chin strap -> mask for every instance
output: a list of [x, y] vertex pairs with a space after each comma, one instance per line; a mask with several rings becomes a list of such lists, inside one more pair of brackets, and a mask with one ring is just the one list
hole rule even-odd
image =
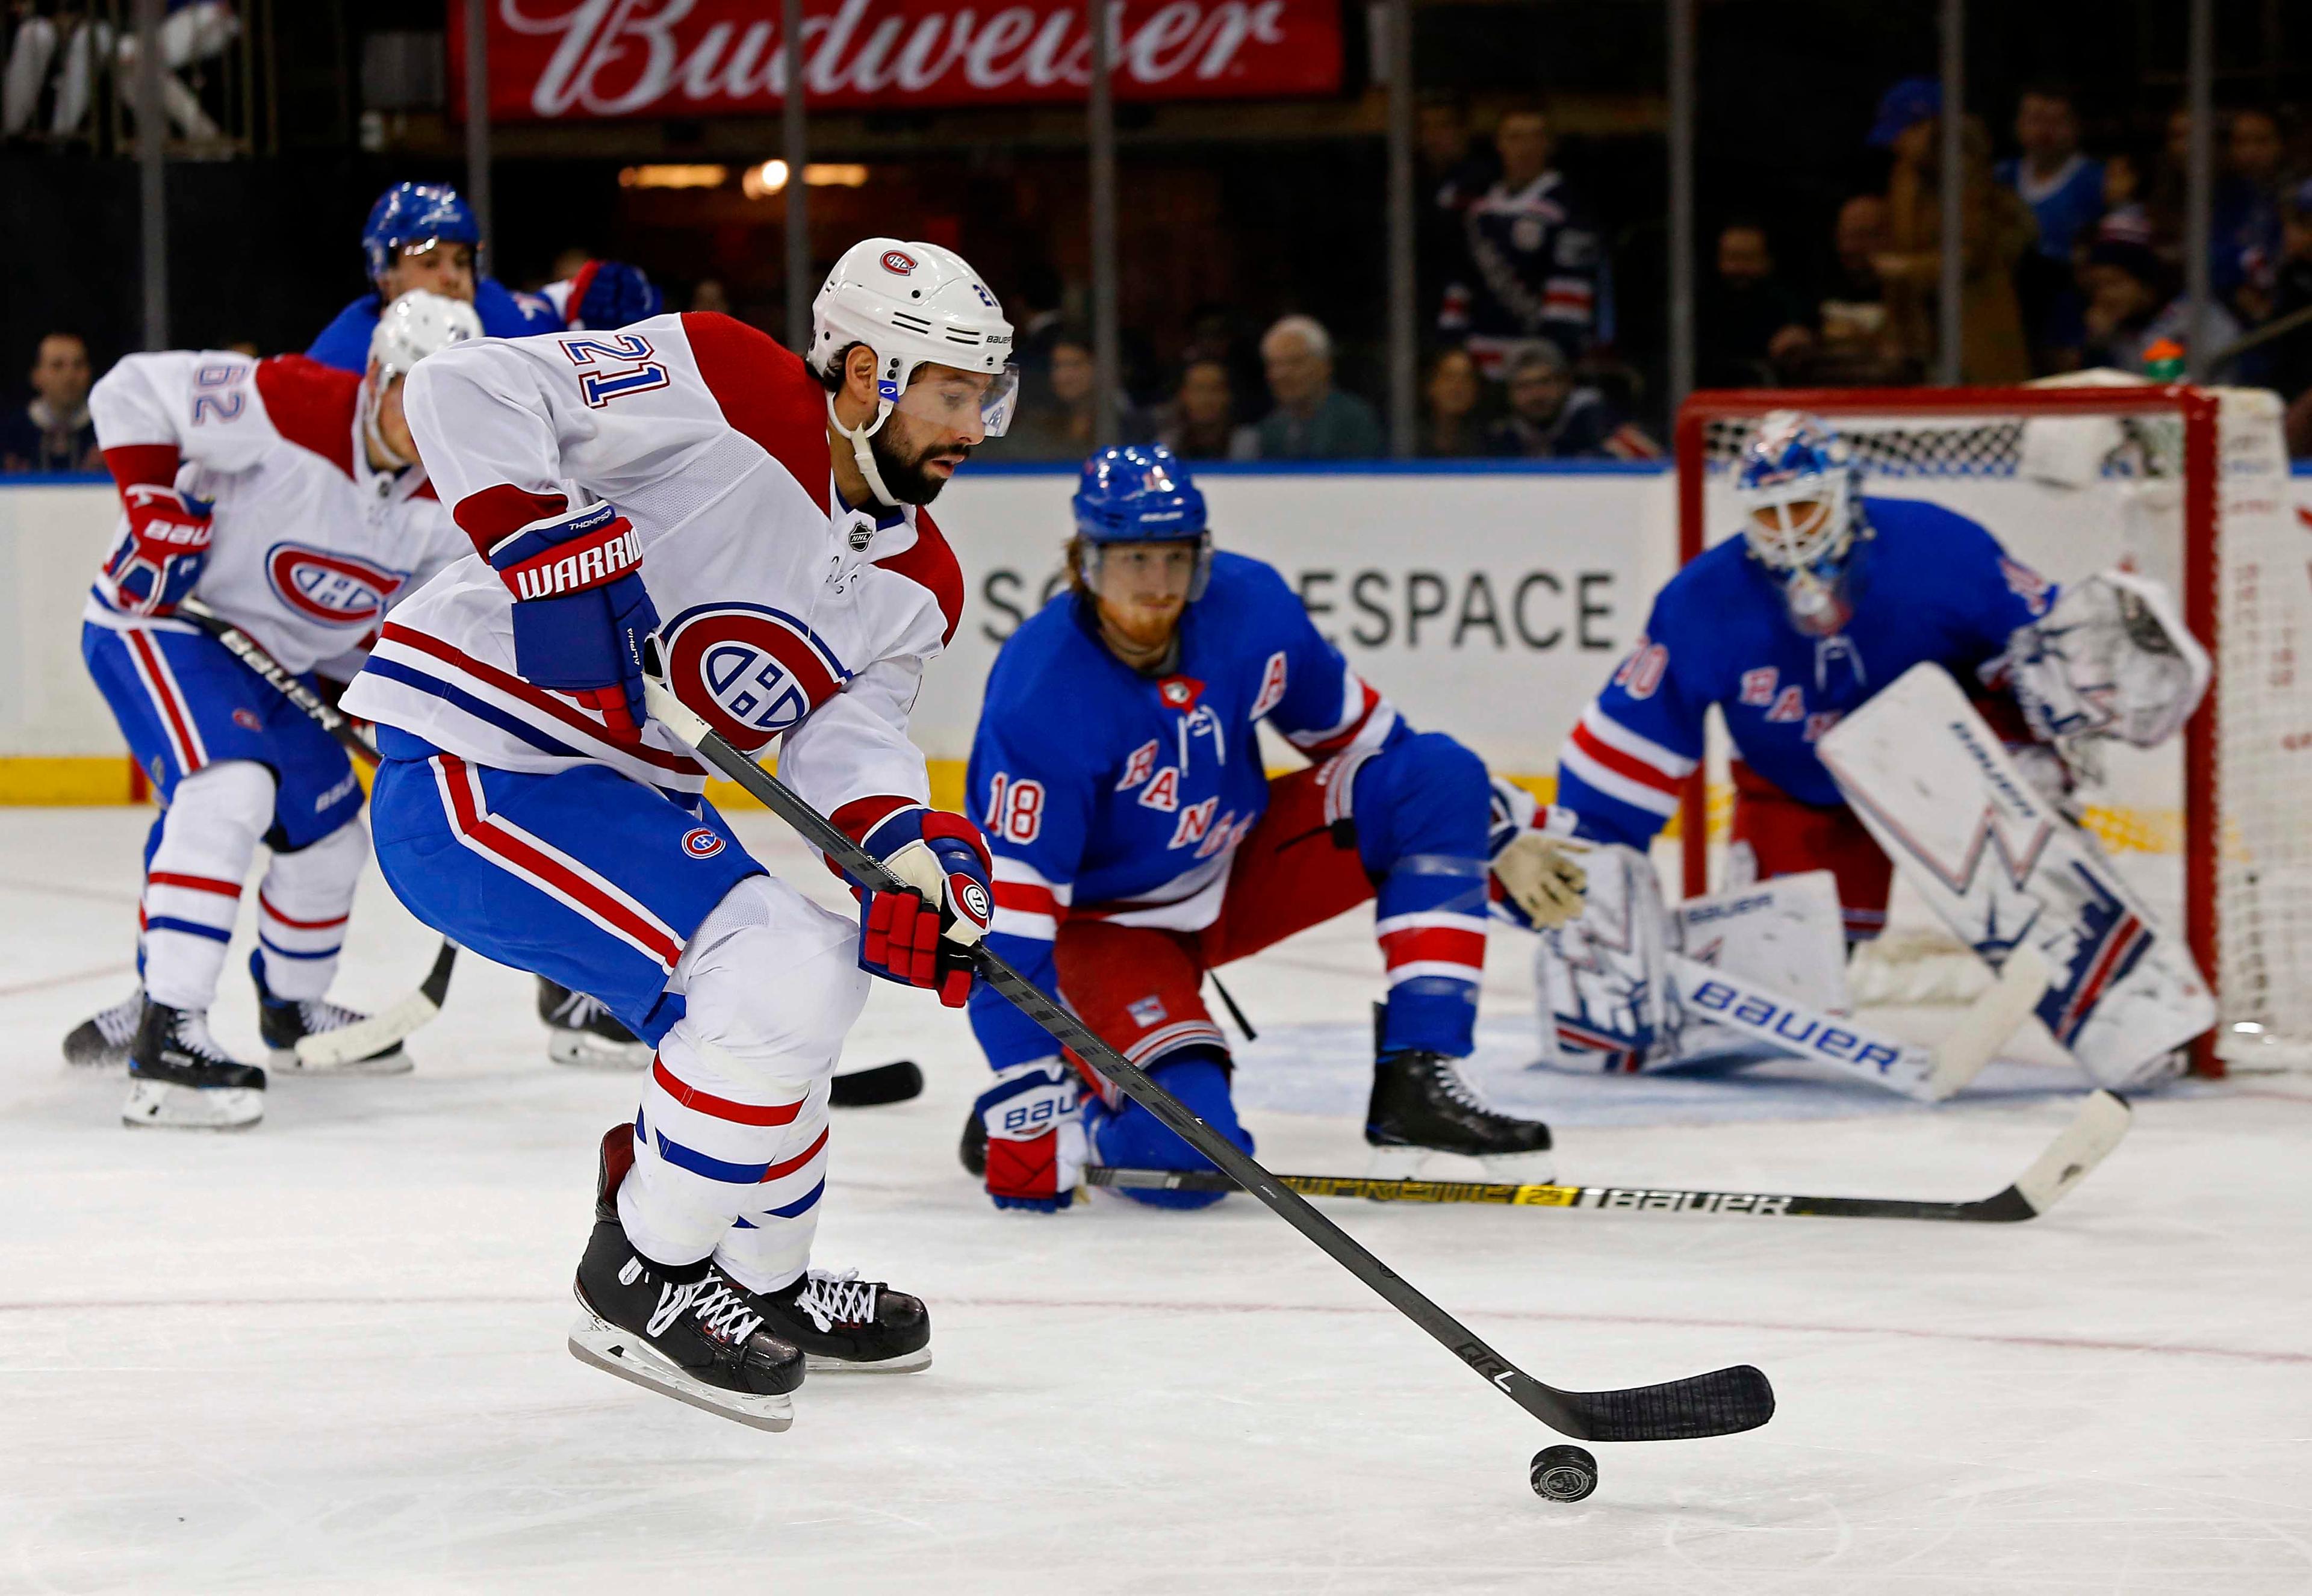
[[855, 429], [846, 427], [840, 420], [836, 408], [835, 395], [830, 392], [826, 399], [829, 427], [851, 443], [854, 460], [872, 494], [882, 504], [897, 508], [901, 503], [882, 481], [872, 454], [870, 440], [888, 418], [892, 408], [889, 401], [880, 401], [876, 418], [872, 424]]

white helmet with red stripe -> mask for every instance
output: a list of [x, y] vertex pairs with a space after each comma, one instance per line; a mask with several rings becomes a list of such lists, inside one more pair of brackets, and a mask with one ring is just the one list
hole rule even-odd
[[[834, 424], [853, 443], [854, 455], [871, 488], [889, 503], [867, 443], [896, 408], [910, 408], [909, 390], [920, 368], [932, 364], [985, 377], [972, 387], [976, 398], [976, 428], [986, 436], [1001, 436], [1008, 425], [1017, 390], [1012, 327], [976, 271], [955, 251], [927, 242], [871, 237], [852, 246], [836, 263], [814, 301], [809, 365], [824, 379], [833, 379], [847, 349], [863, 343], [876, 356], [878, 409], [871, 422], [857, 429]], [[944, 410], [927, 417], [951, 425], [955, 417]]]

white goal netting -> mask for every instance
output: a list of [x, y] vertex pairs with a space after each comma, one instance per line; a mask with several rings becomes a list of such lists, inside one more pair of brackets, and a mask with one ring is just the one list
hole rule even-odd
[[[2155, 751], [2101, 744], [2101, 767], [2082, 790], [2086, 824], [2175, 930], [2187, 936], [2219, 993], [2223, 1014], [2210, 1055], [2235, 1069], [2312, 1065], [2312, 539], [2294, 523], [2276, 399], [2260, 391], [2129, 385], [1698, 395], [1680, 417], [1683, 557], [1738, 529], [1729, 469], [1766, 409], [1791, 407], [1818, 413], [1850, 441], [1865, 495], [1931, 499], [1987, 526], [2013, 555], [2061, 583], [2122, 564], [2169, 583], [2215, 662], [2215, 685], [2187, 737]], [[1854, 970], [1859, 1001], [1926, 1003], [1966, 999], [1988, 978], [1969, 952], [1905, 908], [1898, 891], [1895, 925]], [[1711, 780], [1712, 831], [1723, 834], [1722, 760]]]

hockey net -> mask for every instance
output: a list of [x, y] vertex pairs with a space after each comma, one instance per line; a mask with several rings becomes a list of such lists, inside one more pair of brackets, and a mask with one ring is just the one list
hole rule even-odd
[[[1682, 408], [1677, 431], [1681, 563], [1740, 528], [1730, 471], [1765, 413], [1791, 408], [1820, 416], [1849, 440], [1864, 495], [1932, 500], [1985, 525], [2017, 558], [2060, 583], [2122, 565], [2168, 582], [2215, 663], [2214, 685], [2177, 746], [2147, 751], [2105, 744], [2102, 768], [2082, 787], [2086, 824], [2156, 910], [2184, 933], [2220, 997], [2220, 1022], [2199, 1051], [2203, 1070], [2312, 1067], [2312, 681], [2299, 668], [2312, 645], [2312, 571], [2291, 515], [2278, 402], [2270, 393], [2115, 380], [2006, 388], [1700, 392]], [[1854, 967], [1856, 997], [1863, 1003], [1965, 1001], [1989, 978], [1970, 952], [1938, 927], [1905, 915], [1899, 885], [1895, 923]], [[1683, 829], [1687, 891], [1705, 890], [1712, 846], [1723, 841], [1727, 810], [1722, 735], [1713, 732], [1716, 753], [1690, 793]]]

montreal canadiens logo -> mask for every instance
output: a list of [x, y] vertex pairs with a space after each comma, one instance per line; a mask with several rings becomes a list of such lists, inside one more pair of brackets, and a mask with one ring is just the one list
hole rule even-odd
[[892, 250], [885, 251], [881, 258], [881, 263], [885, 269], [896, 275], [910, 275], [917, 268], [918, 263], [913, 257], [900, 250]]
[[977, 881], [967, 878], [959, 882], [955, 889], [957, 897], [967, 914], [975, 920], [984, 924], [990, 918], [991, 908], [988, 895], [985, 888]]
[[681, 845], [686, 854], [694, 858], [702, 859], [710, 858], [720, 853], [725, 846], [724, 837], [711, 829], [700, 828], [689, 830], [683, 837]]
[[734, 604], [699, 607], [684, 612], [661, 634], [670, 684], [679, 697], [732, 744], [748, 752], [757, 751], [839, 691], [851, 674], [823, 639], [798, 618], [769, 607]]
[[266, 571], [271, 589], [281, 602], [300, 616], [333, 626], [359, 626], [376, 620], [403, 582], [406, 574], [377, 566], [349, 556], [285, 542], [274, 546], [266, 556]]

